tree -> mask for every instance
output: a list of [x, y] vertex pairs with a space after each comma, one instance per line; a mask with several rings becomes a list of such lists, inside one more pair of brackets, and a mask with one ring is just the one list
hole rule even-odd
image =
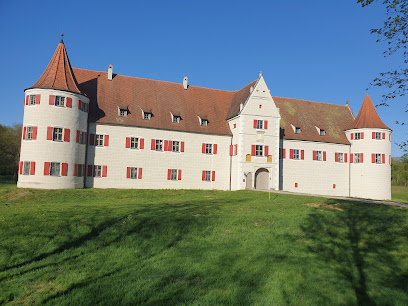
[[21, 130], [22, 126], [17, 124], [10, 126], [4, 126], [0, 124], [0, 175], [17, 175], [18, 164], [19, 160], [19, 156], [21, 141]]
[[[388, 17], [384, 22], [382, 27], [376, 29], [372, 29], [370, 33], [378, 35], [377, 42], [385, 42], [388, 48], [383, 52], [384, 56], [389, 56], [398, 53], [402, 53], [403, 61], [400, 67], [389, 71], [380, 73], [378, 77], [373, 80], [372, 85], [380, 87], [385, 87], [387, 91], [383, 96], [384, 99], [382, 105], [388, 105], [388, 101], [393, 99], [396, 97], [405, 96], [408, 92], [408, 66], [407, 68], [408, 59], [408, 0], [382, 0], [382, 3], [385, 5]], [[357, 0], [357, 3], [360, 3], [364, 7], [378, 0]], [[408, 146], [408, 141], [405, 141], [400, 144], [400, 147], [406, 150]], [[408, 106], [407, 104], [406, 112], [408, 112]], [[403, 121], [401, 125], [405, 124]]]

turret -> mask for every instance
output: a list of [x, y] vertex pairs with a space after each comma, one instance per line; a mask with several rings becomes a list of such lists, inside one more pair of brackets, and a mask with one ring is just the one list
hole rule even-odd
[[66, 188], [84, 188], [84, 182], [85, 162], [89, 100], [80, 90], [71, 67], [64, 43], [61, 40], [51, 60], [43, 73], [36, 83], [25, 91], [23, 127], [19, 171], [18, 187], [55, 189]]
[[377, 113], [369, 95], [366, 95], [364, 99], [360, 110], [352, 125], [345, 131], [348, 139], [351, 143], [350, 150], [350, 197], [369, 198], [382, 200], [391, 199], [391, 130], [380, 118]]

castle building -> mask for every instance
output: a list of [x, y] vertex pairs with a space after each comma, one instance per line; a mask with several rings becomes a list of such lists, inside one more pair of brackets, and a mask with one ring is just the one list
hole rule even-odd
[[272, 96], [262, 75], [238, 91], [217, 90], [189, 85], [186, 76], [180, 84], [113, 74], [113, 68], [110, 64], [107, 72], [72, 68], [62, 40], [47, 67], [37, 82], [25, 91], [23, 127], [19, 171], [18, 187], [55, 189], [74, 188], [199, 189], [237, 190], [244, 189], [266, 190], [271, 189], [312, 194], [382, 199], [391, 199], [391, 131], [380, 119], [369, 96], [365, 95], [360, 111], [355, 119], [349, 105], [339, 105]]

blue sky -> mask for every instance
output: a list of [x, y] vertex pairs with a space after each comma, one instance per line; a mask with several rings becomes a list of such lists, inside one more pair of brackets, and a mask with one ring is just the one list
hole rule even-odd
[[[133, 1], [12, 1], [0, 0], [0, 26], [2, 71], [0, 81], [2, 91], [0, 124], [22, 123], [24, 89], [34, 84], [46, 67], [60, 40], [60, 34], [64, 33], [64, 41], [73, 67], [105, 71], [110, 63], [114, 66], [114, 73], [181, 83], [186, 74], [191, 85], [230, 90], [237, 90], [256, 79], [261, 70], [273, 96], [289, 97], [329, 103], [342, 104], [349, 100], [355, 113], [359, 110], [365, 94], [369, 93], [374, 103], [380, 103], [383, 91], [369, 86], [370, 82], [378, 73], [396, 66], [403, 61], [399, 56], [384, 58], [382, 54], [385, 45], [376, 43], [376, 37], [370, 34], [370, 29], [380, 26], [385, 18], [385, 9], [380, 3], [363, 8], [354, 1], [300, 0], [254, 1]], [[389, 107], [377, 107], [381, 119], [393, 130], [392, 156], [401, 156], [403, 153], [394, 142], [400, 142], [408, 138], [408, 126], [395, 125], [395, 121], [407, 121], [405, 110], [408, 98], [399, 98]]]

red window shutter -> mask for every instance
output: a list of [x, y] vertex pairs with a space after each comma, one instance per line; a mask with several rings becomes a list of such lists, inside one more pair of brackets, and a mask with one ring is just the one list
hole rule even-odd
[[355, 139], [354, 138], [354, 133], [351, 133], [351, 140]]
[[172, 151], [172, 145], [173, 143], [170, 139], [169, 141], [169, 151]]
[[53, 127], [47, 127], [47, 140], [52, 140], [53, 132]]
[[131, 171], [131, 167], [127, 167], [127, 178], [130, 178]]
[[63, 176], [67, 176], [67, 168], [68, 164], [66, 163], [62, 163], [61, 170], [61, 175]]
[[44, 175], [46, 176], [50, 175], [50, 162], [44, 162]]
[[286, 149], [282, 149], [282, 158], [285, 159], [286, 157]]
[[70, 129], [64, 129], [64, 142], [69, 142], [70, 140]]
[[264, 129], [268, 129], [268, 122], [266, 119], [264, 122]]
[[90, 135], [90, 139], [89, 144], [92, 146], [96, 145], [95, 144], [95, 134], [90, 134], [89, 137]]
[[345, 153], [344, 156], [344, 162], [347, 163], [347, 153]]
[[172, 179], [171, 178], [171, 169], [168, 169], [167, 181], [168, 180]]
[[363, 153], [361, 153], [360, 156], [360, 163], [363, 163]]
[[202, 181], [205, 181], [205, 171], [202, 171]]
[[104, 138], [104, 146], [109, 146], [109, 135], [105, 135]]
[[79, 143], [80, 132], [81, 131], [77, 130], [76, 135], [76, 143]]
[[37, 130], [38, 130], [37, 126], [34, 126], [33, 129], [33, 137], [32, 135], [34, 141], [35, 140], [37, 139]]
[[107, 177], [107, 167], [108, 166], [104, 165], [102, 167], [102, 177]]
[[350, 154], [350, 163], [353, 163], [353, 158], [354, 156], [351, 152]]
[[78, 109], [81, 110], [82, 108], [82, 101], [80, 100], [78, 100]]
[[142, 168], [138, 168], [138, 179], [142, 179]]
[[23, 138], [25, 141], [26, 137], [26, 132], [27, 128], [25, 126], [23, 129]]
[[130, 148], [130, 137], [126, 137], [126, 148]]
[[256, 152], [256, 148], [255, 145], [252, 145], [251, 148], [251, 155], [254, 156], [255, 156]]
[[389, 135], [389, 141], [391, 141], [391, 132]]
[[301, 160], [304, 160], [304, 150], [301, 150]]
[[181, 180], [181, 175], [182, 171], [180, 168], [178, 171], [178, 180]]
[[170, 141], [166, 140], [164, 142], [164, 151], [169, 151], [169, 142]]
[[375, 155], [376, 154], [372, 153], [372, 163], [375, 163]]
[[87, 172], [88, 177], [92, 177], [93, 175], [93, 165], [88, 165], [88, 174]]
[[361, 139], [364, 139], [364, 132], [361, 132], [360, 137], [361, 135]]
[[385, 140], [385, 133], [382, 133], [382, 139]]
[[213, 154], [217, 154], [217, 144], [214, 144], [213, 147]]
[[85, 176], [85, 164], [83, 164], [82, 167], [83, 167], [82, 176]]
[[336, 184], [333, 184], [333, 189], [337, 188], [336, 187]]
[[372, 132], [372, 139], [375, 139], [375, 132]]
[[40, 103], [41, 95], [37, 94], [39, 95], [36, 95], [36, 104], [39, 105]]
[[298, 183], [295, 183], [295, 188], [298, 188]]
[[55, 103], [55, 96], [54, 95], [50, 95], [49, 98], [49, 105], [54, 105]]
[[268, 156], [269, 154], [269, 146], [265, 146], [265, 156]]
[[290, 159], [293, 159], [294, 154], [293, 149], [290, 149]]
[[84, 144], [87, 144], [87, 134], [85, 131]]
[[140, 149], [144, 149], [144, 139], [142, 138], [140, 138], [140, 142], [139, 147]]
[[316, 160], [316, 151], [313, 151], [313, 160]]
[[74, 164], [74, 167], [73, 176], [77, 176], [78, 164]]
[[212, 171], [212, 181], [215, 181], [215, 171]]
[[66, 106], [70, 108], [72, 107], [72, 98], [68, 97], [67, 96], [66, 102]]
[[323, 161], [326, 161], [326, 151], [323, 151]]
[[254, 120], [253, 126], [256, 130], [257, 126], [257, 120]]
[[33, 161], [31, 161], [30, 166], [30, 175], [35, 175], [35, 162]]
[[28, 105], [29, 97], [29, 95], [27, 95], [25, 101], [25, 105]]
[[205, 143], [202, 143], [202, 153], [204, 154], [205, 153], [206, 145]]
[[338, 153], [335, 153], [335, 162], [338, 162]]
[[19, 173], [22, 174], [23, 172], [23, 163], [21, 160], [19, 164], [20, 168], [19, 166], [20, 170], [19, 168]]
[[233, 156], [233, 145], [230, 145], [230, 156]]
[[184, 152], [184, 141], [181, 142], [181, 147], [180, 151], [183, 152]]
[[385, 154], [382, 154], [382, 164], [385, 164]]
[[151, 150], [155, 150], [155, 139], [151, 139]]

